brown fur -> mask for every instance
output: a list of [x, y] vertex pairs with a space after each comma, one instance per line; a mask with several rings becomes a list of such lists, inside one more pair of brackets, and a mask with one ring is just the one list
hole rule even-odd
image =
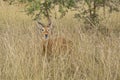
[[49, 56], [54, 55], [60, 55], [55, 53], [70, 53], [72, 49], [73, 43], [72, 41], [68, 40], [67, 39], [63, 37], [59, 37], [53, 38], [52, 35], [52, 26], [51, 25], [47, 26], [40, 25], [42, 24], [40, 22], [39, 27], [41, 31], [41, 35], [42, 43], [41, 42], [43, 50], [42, 54], [45, 55], [45, 54]]
[[64, 38], [60, 37], [59, 38], [44, 40], [42, 40], [43, 52], [44, 56], [46, 52], [48, 56], [49, 55], [59, 55], [55, 53], [58, 53], [57, 51], [61, 52], [60, 53], [65, 52], [63, 53], [67, 53], [67, 50], [69, 54], [72, 49], [72, 45], [73, 45], [72, 41], [68, 40], [67, 40]]

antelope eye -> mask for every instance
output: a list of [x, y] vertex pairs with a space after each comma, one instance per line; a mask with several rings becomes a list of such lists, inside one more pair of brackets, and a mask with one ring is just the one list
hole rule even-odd
[[48, 28], [47, 31], [50, 31], [50, 28]]
[[49, 30], [50, 29], [46, 30], [49, 31]]
[[42, 33], [44, 30], [45, 29], [41, 29]]

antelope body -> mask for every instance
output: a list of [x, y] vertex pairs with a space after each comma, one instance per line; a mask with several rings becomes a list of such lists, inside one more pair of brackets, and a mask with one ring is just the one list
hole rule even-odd
[[41, 23], [42, 22], [37, 22], [37, 26], [39, 27], [41, 34], [42, 39], [41, 37], [42, 41], [42, 47], [43, 51], [41, 52], [45, 55], [46, 53], [48, 56], [53, 55], [57, 53], [59, 53], [55, 51], [60, 51], [58, 52], [63, 51], [66, 53], [70, 53], [72, 46], [72, 41], [65, 39], [67, 38], [61, 37], [55, 37], [55, 38], [51, 35], [53, 35], [52, 29], [53, 29], [52, 23], [51, 25], [51, 22], [46, 26]]

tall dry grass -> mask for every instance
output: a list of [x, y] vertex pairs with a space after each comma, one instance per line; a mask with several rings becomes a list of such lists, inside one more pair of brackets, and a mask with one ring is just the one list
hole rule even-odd
[[114, 31], [111, 31], [110, 36], [105, 36], [101, 33], [95, 30], [93, 32], [95, 33], [90, 34], [83, 32], [81, 28], [83, 25], [82, 23], [75, 20], [71, 17], [69, 17], [70, 14], [62, 19], [63, 20], [55, 20], [53, 21], [55, 25], [56, 26], [54, 30], [56, 35], [57, 34], [62, 35], [70, 39], [74, 42], [73, 46], [74, 46], [72, 54], [68, 55], [61, 55], [59, 51], [60, 55], [53, 57], [53, 59], [49, 62], [47, 61], [45, 57], [41, 55], [42, 50], [40, 42], [41, 42], [39, 35], [39, 31], [36, 27], [36, 26], [29, 16], [27, 16], [23, 13], [19, 12], [18, 8], [1, 3], [3, 4], [0, 7], [0, 80], [120, 80], [120, 39], [119, 30], [120, 22], [119, 24], [120, 19], [118, 18], [120, 15], [115, 15], [118, 13], [111, 14], [111, 15], [108, 19], [103, 22], [107, 27], [113, 30], [118, 30], [116, 34]]

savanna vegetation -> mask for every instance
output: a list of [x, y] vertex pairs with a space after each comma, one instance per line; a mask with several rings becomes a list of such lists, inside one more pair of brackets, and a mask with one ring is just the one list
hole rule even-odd
[[[120, 14], [119, 9], [120, 11], [120, 0], [4, 0], [0, 0], [0, 80], [120, 80]], [[53, 54], [56, 53], [60, 55], [52, 56], [52, 59], [48, 62], [47, 57], [42, 55], [41, 39], [40, 35], [40, 31], [36, 24], [36, 20], [47, 24], [49, 19], [52, 21], [54, 27], [53, 34], [55, 37], [59, 36], [63, 36], [67, 39], [71, 40], [73, 42], [73, 46], [72, 51], [68, 54], [61, 54], [65, 51], [53, 51]]]

